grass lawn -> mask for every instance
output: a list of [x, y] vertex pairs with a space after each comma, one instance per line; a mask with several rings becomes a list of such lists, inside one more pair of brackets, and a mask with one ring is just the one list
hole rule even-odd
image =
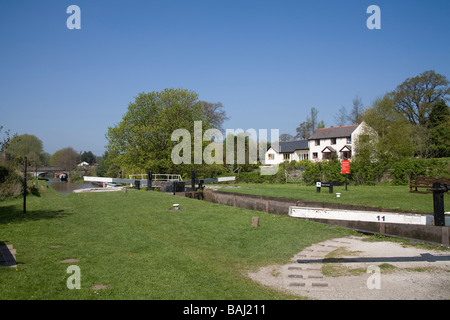
[[[321, 192], [317, 194], [315, 186], [305, 186], [294, 184], [239, 184], [240, 188], [221, 188], [220, 191], [224, 191], [268, 196], [294, 199], [299, 200], [318, 201], [357, 205], [380, 208], [393, 209], [425, 213], [433, 213], [433, 194], [427, 194], [409, 193], [409, 186], [390, 186], [386, 185], [374, 186], [348, 186], [347, 192], [344, 186], [335, 186], [332, 194], [328, 193], [329, 188], [322, 188]], [[444, 194], [444, 208], [446, 212], [450, 212], [450, 195]], [[341, 197], [337, 198], [335, 193], [341, 193]]]
[[[27, 202], [28, 214], [22, 214], [22, 198], [0, 202], [0, 240], [13, 245], [16, 250], [17, 268], [0, 267], [0, 299], [221, 299], [291, 299], [296, 297], [258, 285], [246, 276], [247, 272], [267, 265], [288, 262], [293, 255], [309, 245], [331, 238], [349, 235], [351, 231], [303, 220], [229, 207], [153, 191], [131, 190], [126, 194], [119, 192], [62, 195], [41, 183], [41, 197], [29, 196]], [[81, 272], [81, 289], [68, 290], [66, 283], [71, 274], [66, 273], [69, 265], [77, 265]], [[251, 228], [252, 216], [259, 216], [261, 225], [257, 228]], [[175, 202], [183, 209], [177, 211], [169, 210]], [[59, 263], [64, 259], [77, 259], [79, 262]], [[97, 285], [102, 285], [107, 289], [92, 289]]]

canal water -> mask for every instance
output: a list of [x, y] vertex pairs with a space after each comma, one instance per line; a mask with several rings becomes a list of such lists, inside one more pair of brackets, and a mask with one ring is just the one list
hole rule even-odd
[[84, 182], [78, 183], [73, 183], [69, 182], [61, 181], [58, 179], [49, 179], [48, 181], [49, 185], [53, 187], [54, 189], [63, 194], [68, 194], [74, 191], [74, 190], [90, 188], [94, 188], [95, 186], [90, 183], [82, 183]]

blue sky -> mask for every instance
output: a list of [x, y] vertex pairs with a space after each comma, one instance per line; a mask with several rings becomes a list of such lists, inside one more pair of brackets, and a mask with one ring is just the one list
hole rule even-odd
[[[319, 0], [315, 1], [293, 0], [266, 1], [262, 0], [172, 0], [86, 1], [44, 0], [40, 1], [0, 0], [0, 124], [13, 133], [35, 135], [43, 141], [45, 151], [52, 153], [69, 145], [78, 151], [91, 151], [100, 156], [105, 150], [107, 128], [120, 122], [129, 105], [140, 92], [160, 91], [166, 88], [183, 88], [195, 91], [201, 100], [222, 103], [230, 119], [223, 126], [230, 129], [279, 129], [281, 133], [295, 134], [295, 129], [306, 117], [312, 106], [319, 111], [318, 118], [328, 126], [335, 125], [334, 117], [340, 107], [351, 108], [353, 98], [358, 95], [366, 106], [407, 79], [428, 70], [434, 70], [450, 79], [450, 45], [449, 36], [450, 0], [410, 0]], [[66, 27], [67, 7], [74, 4], [81, 8], [81, 30], [70, 30]], [[368, 5], [379, 5], [381, 12], [381, 30], [369, 30], [366, 25]]]

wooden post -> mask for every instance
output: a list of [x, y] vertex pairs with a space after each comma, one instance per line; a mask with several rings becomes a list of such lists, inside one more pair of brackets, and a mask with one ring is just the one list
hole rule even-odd
[[259, 217], [252, 217], [252, 227], [256, 227], [255, 228], [259, 226]]

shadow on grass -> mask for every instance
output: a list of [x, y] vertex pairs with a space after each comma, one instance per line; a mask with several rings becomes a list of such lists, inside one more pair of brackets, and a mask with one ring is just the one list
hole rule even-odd
[[36, 220], [47, 219], [61, 218], [70, 215], [63, 210], [28, 210], [24, 214], [23, 209], [21, 206], [13, 205], [7, 206], [0, 206], [0, 225], [4, 224], [28, 221], [32, 221]]

